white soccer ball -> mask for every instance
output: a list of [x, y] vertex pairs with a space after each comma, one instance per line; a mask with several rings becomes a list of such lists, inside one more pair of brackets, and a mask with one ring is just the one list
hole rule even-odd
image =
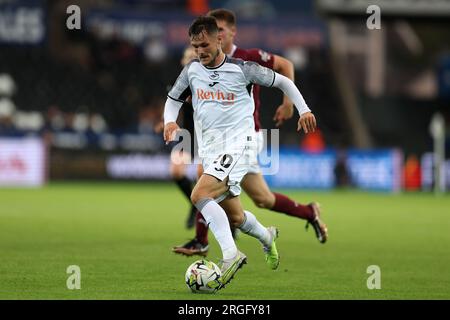
[[215, 293], [218, 289], [221, 283], [220, 283], [219, 279], [221, 276], [221, 272], [218, 266], [214, 263], [210, 261], [204, 259], [202, 260], [198, 260], [191, 264], [188, 268], [185, 275], [185, 282], [192, 292], [197, 293]]

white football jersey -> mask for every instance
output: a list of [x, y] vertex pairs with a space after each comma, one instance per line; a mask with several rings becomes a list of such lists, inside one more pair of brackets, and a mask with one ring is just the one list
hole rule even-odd
[[194, 122], [200, 157], [210, 157], [222, 153], [228, 152], [232, 153], [241, 152], [245, 146], [255, 144], [254, 121], [253, 115], [254, 109], [254, 101], [252, 95], [252, 85], [256, 84], [268, 87], [273, 85], [275, 78], [274, 71], [253, 62], [225, 57], [224, 61], [216, 67], [211, 68], [203, 66], [197, 59], [193, 60], [185, 66], [168, 95], [170, 99], [182, 102], [191, 95], [194, 113]]

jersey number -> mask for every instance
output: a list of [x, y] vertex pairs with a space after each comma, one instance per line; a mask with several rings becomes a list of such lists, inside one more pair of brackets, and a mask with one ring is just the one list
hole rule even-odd
[[227, 154], [222, 154], [224, 155], [219, 155], [217, 158], [217, 159], [212, 163], [216, 165], [215, 168], [216, 171], [225, 172], [224, 169], [228, 169], [231, 165], [233, 161], [233, 157], [231, 155]]

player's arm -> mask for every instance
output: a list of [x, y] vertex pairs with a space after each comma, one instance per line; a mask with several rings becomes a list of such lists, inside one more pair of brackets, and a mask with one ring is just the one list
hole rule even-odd
[[177, 123], [176, 123], [180, 109], [183, 103], [179, 101], [173, 99], [169, 96], [166, 101], [164, 111], [164, 141], [167, 143], [174, 140], [176, 131], [180, 129]]
[[188, 97], [191, 96], [191, 92], [189, 84], [188, 74], [188, 70], [190, 66], [189, 62], [183, 69], [176, 81], [174, 85], [168, 93], [167, 98], [164, 109], [164, 140], [168, 143], [169, 141], [173, 141], [175, 137], [175, 132], [180, 129], [177, 123], [176, 123], [180, 109], [183, 104]]
[[314, 116], [303, 98], [300, 92], [292, 80], [268, 68], [262, 66], [257, 63], [246, 61], [243, 65], [242, 69], [247, 81], [268, 87], [276, 87], [283, 91], [293, 102], [299, 113], [300, 117], [298, 123], [298, 131], [302, 129], [306, 133], [314, 131], [316, 127], [316, 121]]
[[[284, 95], [282, 104], [278, 107], [274, 116], [272, 120], [276, 121], [276, 126], [278, 127], [283, 124], [284, 121], [292, 118], [294, 110], [294, 106], [292, 102], [287, 95]], [[294, 67], [293, 63], [289, 60], [283, 57], [278, 55], [273, 55], [273, 70], [282, 75], [288, 78], [294, 82]]]
[[293, 81], [286, 77], [282, 75], [275, 72], [272, 86], [278, 88], [284, 92], [293, 102], [298, 111], [300, 117], [298, 123], [297, 131], [303, 130], [306, 133], [310, 132], [314, 132], [317, 125], [316, 120], [314, 116], [305, 101], [299, 90], [296, 86]]

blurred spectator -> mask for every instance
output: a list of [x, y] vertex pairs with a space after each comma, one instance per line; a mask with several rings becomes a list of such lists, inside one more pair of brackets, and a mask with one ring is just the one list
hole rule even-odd
[[96, 114], [91, 114], [89, 118], [89, 123], [90, 129], [94, 132], [98, 134], [106, 132], [108, 128], [105, 120], [101, 114], [95, 113]]
[[11, 75], [6, 73], [2, 73], [1, 75], [0, 73], [0, 97], [12, 97], [16, 90], [16, 85], [14, 80], [11, 76]]
[[16, 108], [13, 102], [8, 98], [0, 98], [0, 117], [11, 117], [14, 113]]
[[420, 190], [421, 186], [421, 170], [420, 163], [417, 156], [414, 153], [408, 156], [405, 164], [403, 177], [404, 189], [408, 191], [415, 191]]
[[155, 64], [163, 62], [166, 58], [168, 54], [168, 51], [166, 46], [164, 43], [163, 39], [160, 37], [149, 37], [146, 42], [143, 49], [146, 60], [151, 63], [155, 63]]
[[342, 150], [337, 152], [337, 157], [335, 166], [334, 171], [335, 176], [336, 186], [340, 187], [344, 187], [351, 186], [351, 181], [350, 176], [348, 172], [346, 160], [347, 157], [345, 151]]
[[307, 152], [313, 153], [317, 153], [322, 151], [324, 150], [326, 145], [325, 144], [324, 138], [320, 130], [316, 129], [314, 132], [310, 132], [304, 136], [304, 138], [301, 143], [301, 149]]
[[207, 13], [209, 11], [208, 0], [187, 0], [187, 8], [189, 13], [195, 16], [203, 15]]
[[11, 99], [14, 94], [16, 90], [16, 86], [12, 76], [6, 73], [2, 73], [4, 74], [0, 74], [0, 134], [5, 135], [14, 134], [16, 130], [13, 119], [16, 108], [15, 104]]
[[160, 98], [155, 98], [149, 105], [145, 107], [140, 110], [139, 115], [138, 131], [141, 133], [159, 133], [155, 129], [160, 122], [161, 122], [164, 105], [164, 101]]
[[77, 113], [74, 115], [73, 122], [73, 129], [78, 132], [84, 132], [88, 130], [89, 128], [89, 122], [88, 115], [83, 113]]
[[67, 112], [63, 114], [64, 122], [64, 130], [69, 131], [74, 131], [74, 127], [75, 113], [73, 112]]
[[91, 33], [87, 38], [94, 64], [94, 68], [102, 69], [106, 69], [110, 68], [116, 64], [124, 62], [131, 61], [137, 57], [137, 49], [127, 41], [120, 38], [116, 33], [109, 37], [107, 36], [103, 36], [99, 33]]
[[13, 121], [12, 117], [15, 110], [15, 107], [13, 103], [7, 98], [1, 98], [0, 101], [0, 135], [5, 135], [12, 134], [14, 130]]
[[64, 127], [64, 118], [62, 113], [58, 107], [54, 105], [53, 105], [48, 108], [46, 116], [46, 123], [47, 128], [53, 131], [58, 131], [63, 129]]
[[14, 126], [18, 129], [22, 131], [28, 131], [37, 132], [43, 129], [44, 125], [44, 119], [41, 113], [36, 111], [30, 112], [19, 111], [14, 114], [13, 120]]

